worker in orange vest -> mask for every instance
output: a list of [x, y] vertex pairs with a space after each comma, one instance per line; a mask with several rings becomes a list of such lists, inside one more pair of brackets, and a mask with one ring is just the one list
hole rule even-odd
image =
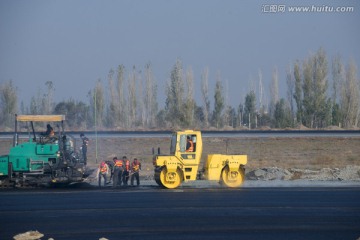
[[107, 183], [107, 176], [108, 176], [110, 172], [109, 173], [109, 168], [105, 161], [102, 161], [99, 166], [98, 183], [99, 187], [101, 187], [101, 180], [103, 177], [104, 181], [104, 187]]
[[187, 136], [187, 139], [186, 152], [193, 152], [194, 150], [194, 146], [193, 142], [190, 137], [191, 136]]
[[54, 135], [54, 131], [50, 124], [47, 124], [47, 132], [46, 130], [45, 135], [49, 137], [53, 137]]
[[43, 136], [44, 136], [44, 137], [43, 141], [46, 142], [50, 142], [48, 141], [54, 140], [54, 136], [55, 134], [53, 129], [50, 124], [47, 124], [47, 128], [46, 132], [40, 134]]
[[121, 186], [122, 177], [124, 169], [124, 165], [123, 160], [119, 159], [116, 158], [118, 157], [114, 157], [113, 160], [114, 164], [113, 171], [113, 187]]
[[131, 178], [131, 184], [133, 187], [134, 183], [134, 178], [136, 178], [137, 184], [138, 187], [140, 184], [139, 176], [139, 172], [141, 169], [141, 163], [137, 160], [139, 159], [135, 158], [134, 159], [131, 165], [131, 169], [132, 173]]
[[129, 176], [130, 168], [130, 162], [127, 158], [126, 156], [123, 156], [124, 167], [123, 176], [122, 174], [123, 185], [126, 186], [128, 185]]

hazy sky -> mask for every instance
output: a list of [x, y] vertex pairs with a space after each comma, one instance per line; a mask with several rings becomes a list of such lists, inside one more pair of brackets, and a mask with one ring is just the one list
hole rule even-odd
[[[163, 105], [164, 85], [169, 78], [171, 70], [178, 57], [182, 62], [185, 70], [191, 65], [195, 78], [195, 93], [200, 96], [200, 74], [205, 67], [209, 67], [209, 84], [212, 100], [216, 74], [220, 71], [224, 86], [228, 89], [230, 105], [236, 106], [244, 100], [245, 93], [249, 92], [251, 79], [258, 80], [258, 70], [262, 71], [264, 87], [268, 89], [274, 67], [278, 67], [281, 95], [285, 98], [285, 69], [298, 59], [303, 60], [322, 46], [330, 59], [338, 53], [347, 63], [352, 57], [360, 69], [360, 1], [281, 1], [199, 0], [114, 0], [58, 0], [0, 0], [0, 83], [12, 79], [18, 90], [20, 99], [26, 101], [37, 94], [39, 89], [46, 90], [45, 81], [53, 81], [56, 90], [55, 101], [72, 99], [87, 101], [86, 95], [100, 77], [105, 84], [109, 70], [123, 64], [129, 72], [134, 64], [139, 69], [143, 69], [146, 63], [151, 62], [158, 85], [159, 100]], [[322, 12], [289, 12], [292, 6], [322, 7]], [[353, 7], [353, 12], [326, 12], [326, 7], [348, 7]], [[198, 104], [201, 104], [200, 98], [196, 97]]]

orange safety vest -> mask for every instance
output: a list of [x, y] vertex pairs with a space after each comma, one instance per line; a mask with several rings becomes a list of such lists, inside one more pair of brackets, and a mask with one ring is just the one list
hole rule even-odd
[[115, 165], [115, 167], [119, 167], [119, 168], [123, 166], [123, 161], [118, 159], [116, 160], [115, 161], [114, 167]]
[[132, 165], [132, 170], [135, 172], [139, 171], [140, 167], [140, 163], [138, 161], [137, 163], [133, 162]]
[[128, 160], [126, 160], [125, 164], [125, 168], [128, 172], [130, 169], [130, 161]]
[[53, 137], [54, 135], [54, 131], [52, 129], [49, 134], [50, 137]]
[[103, 175], [104, 174], [107, 172], [107, 164], [103, 162], [100, 164], [100, 171]]
[[189, 144], [190, 142], [190, 147], [185, 151], [187, 152], [193, 152], [194, 149], [193, 144], [193, 143], [190, 139]]

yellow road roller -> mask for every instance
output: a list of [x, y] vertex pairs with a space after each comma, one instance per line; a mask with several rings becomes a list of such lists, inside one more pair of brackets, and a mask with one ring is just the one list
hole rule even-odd
[[154, 178], [158, 185], [165, 188], [177, 188], [183, 182], [194, 181], [203, 178], [206, 180], [217, 181], [222, 185], [232, 188], [239, 187], [244, 182], [245, 176], [245, 171], [244, 167], [247, 163], [247, 155], [235, 155], [209, 154], [203, 168], [199, 172], [199, 167], [202, 157], [203, 145], [201, 131], [186, 130], [184, 131], [177, 131], [172, 134], [170, 149], [170, 155], [162, 155], [159, 153], [153, 157], [153, 164], [155, 168]]

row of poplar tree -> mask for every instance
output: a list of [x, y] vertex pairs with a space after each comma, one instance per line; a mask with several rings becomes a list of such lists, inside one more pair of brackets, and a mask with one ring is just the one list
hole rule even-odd
[[[333, 125], [345, 128], [359, 127], [360, 107], [360, 83], [358, 78], [356, 65], [354, 60], [345, 65], [339, 56], [335, 56], [329, 61], [323, 48], [312, 54], [303, 60], [298, 60], [286, 70], [286, 98], [279, 98], [279, 83], [277, 69], [274, 69], [268, 93], [270, 97], [266, 99], [263, 87], [261, 70], [258, 78], [243, 99], [238, 99], [238, 103], [227, 103], [227, 94], [224, 89], [224, 84], [219, 73], [215, 77], [215, 84], [212, 97], [209, 93], [209, 71], [206, 67], [201, 74], [200, 104], [194, 100], [194, 75], [191, 68], [184, 69], [180, 60], [176, 62], [171, 70], [169, 79], [164, 90], [159, 91], [150, 63], [140, 71], [133, 66], [125, 78], [126, 70], [122, 64], [115, 70], [110, 70], [107, 79], [103, 82], [100, 78], [88, 93], [88, 102], [79, 101], [72, 99], [55, 103], [53, 99], [55, 90], [53, 82], [49, 81], [45, 83], [46, 87], [45, 93], [40, 93], [33, 97], [27, 106], [24, 102], [18, 103], [17, 88], [10, 79], [0, 85], [1, 96], [0, 103], [1, 112], [0, 121], [0, 129], [5, 130], [12, 130], [14, 113], [27, 114], [66, 114], [68, 129], [92, 130], [95, 125], [100, 129], [134, 130], [190, 128], [207, 129], [238, 129], [245, 128], [252, 129], [264, 127], [277, 128], [291, 128], [303, 125], [309, 128], [321, 129]], [[165, 107], [159, 108], [158, 95], [165, 93]]]

